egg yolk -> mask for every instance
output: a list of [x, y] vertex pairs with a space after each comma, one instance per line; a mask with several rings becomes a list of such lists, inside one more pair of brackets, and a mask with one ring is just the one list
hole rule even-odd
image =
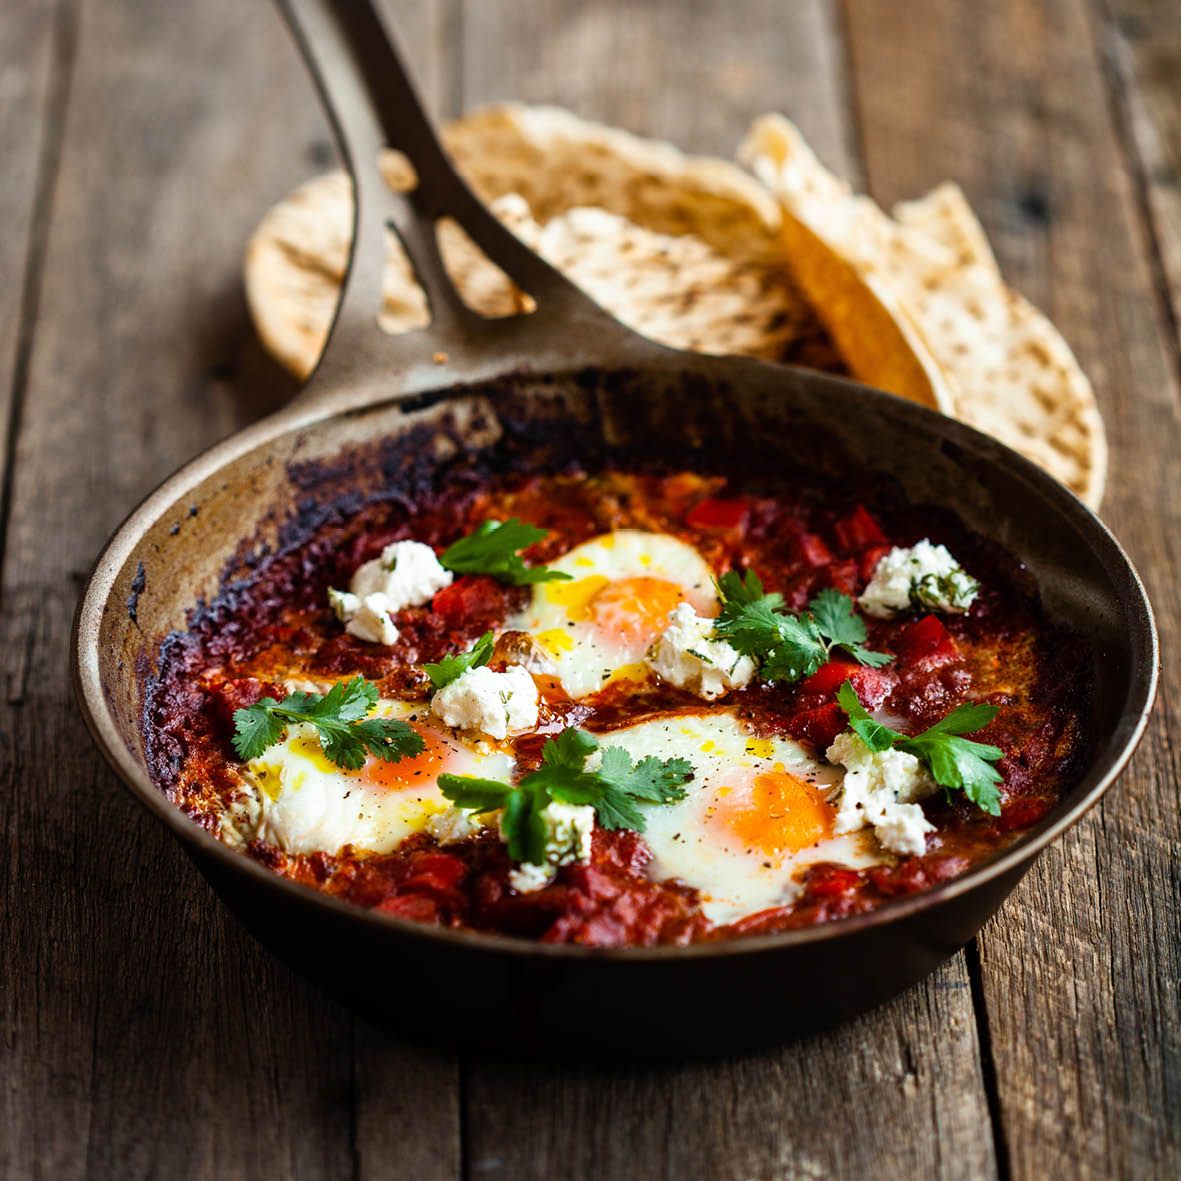
[[719, 789], [712, 813], [713, 822], [721, 824], [742, 842], [744, 848], [769, 856], [780, 856], [811, 847], [831, 836], [836, 808], [826, 802], [822, 791], [785, 771], [777, 769], [756, 776], [748, 792], [725, 787]]
[[609, 582], [595, 593], [588, 606], [596, 631], [625, 643], [630, 647], [645, 648], [668, 626], [668, 614], [685, 598], [680, 585], [662, 579], [640, 576]]
[[454, 750], [438, 732], [426, 727], [421, 727], [417, 730], [426, 745], [420, 754], [393, 762], [371, 758], [360, 772], [363, 779], [370, 784], [396, 791], [421, 788], [433, 784]]

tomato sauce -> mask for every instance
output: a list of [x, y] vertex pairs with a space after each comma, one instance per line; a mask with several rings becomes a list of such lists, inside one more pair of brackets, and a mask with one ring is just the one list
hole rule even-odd
[[[999, 706], [997, 718], [972, 738], [1002, 747], [1003, 803], [1000, 817], [989, 816], [964, 799], [931, 798], [923, 807], [935, 827], [924, 854], [861, 870], [825, 863], [801, 871], [802, 892], [791, 904], [716, 927], [702, 915], [694, 889], [648, 877], [649, 851], [639, 833], [595, 831], [590, 862], [563, 867], [552, 884], [528, 895], [511, 889], [506, 849], [492, 831], [443, 847], [421, 833], [383, 856], [352, 850], [296, 855], [254, 839], [244, 851], [275, 872], [363, 907], [431, 924], [599, 946], [681, 943], [787, 930], [857, 914], [956, 877], [995, 854], [1042, 819], [1071, 784], [1084, 755], [1089, 658], [1081, 642], [1050, 625], [1024, 568], [998, 546], [964, 529], [945, 511], [914, 506], [888, 493], [874, 502], [813, 490], [750, 488], [720, 475], [638, 468], [517, 476], [460, 471], [415, 498], [379, 501], [330, 519], [295, 546], [261, 563], [250, 579], [164, 644], [158, 674], [148, 685], [145, 723], [150, 764], [161, 787], [199, 823], [221, 834], [227, 808], [243, 789], [230, 739], [233, 711], [268, 695], [281, 697], [286, 679], [330, 680], [359, 673], [378, 682], [382, 696], [426, 701], [430, 684], [420, 665], [467, 646], [524, 605], [530, 592], [481, 576], [461, 576], [428, 603], [395, 614], [399, 640], [389, 649], [364, 643], [345, 633], [326, 605], [327, 589], [347, 586], [353, 570], [395, 540], [411, 538], [442, 548], [486, 519], [517, 516], [550, 532], [524, 555], [529, 564], [550, 560], [591, 537], [622, 527], [666, 533], [690, 543], [716, 572], [752, 569], [797, 612], [826, 586], [858, 596], [886, 551], [927, 538], [946, 545], [981, 582], [981, 594], [968, 615], [906, 614], [890, 620], [867, 619], [870, 647], [896, 656], [880, 670], [837, 659], [796, 685], [752, 685], [726, 698], [756, 734], [792, 736], [820, 756], [847, 723], [834, 694], [847, 677], [868, 709], [884, 709], [908, 733], [924, 729], [967, 700]], [[583, 724], [597, 733], [659, 716], [708, 709], [699, 698], [658, 683], [614, 682], [601, 693], [575, 703], [552, 681], [539, 680], [543, 701], [539, 732]], [[517, 738], [514, 751], [521, 773], [537, 765], [545, 733]], [[498, 658], [511, 658], [512, 633], [498, 641]]]

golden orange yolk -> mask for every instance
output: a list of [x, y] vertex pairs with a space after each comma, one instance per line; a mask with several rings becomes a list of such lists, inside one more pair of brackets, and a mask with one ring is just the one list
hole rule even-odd
[[826, 802], [822, 791], [786, 771], [774, 770], [757, 776], [748, 792], [725, 788], [719, 789], [713, 813], [713, 820], [722, 824], [742, 842], [743, 846], [769, 856], [780, 856], [811, 847], [831, 836], [836, 809]]
[[417, 727], [418, 731], [426, 745], [420, 754], [393, 762], [371, 758], [360, 772], [362, 778], [370, 784], [396, 791], [421, 788], [433, 785], [444, 766], [453, 749], [438, 732], [427, 727]]
[[596, 631], [636, 649], [645, 649], [668, 625], [668, 615], [685, 597], [679, 584], [652, 577], [639, 576], [610, 582], [597, 591], [588, 605]]

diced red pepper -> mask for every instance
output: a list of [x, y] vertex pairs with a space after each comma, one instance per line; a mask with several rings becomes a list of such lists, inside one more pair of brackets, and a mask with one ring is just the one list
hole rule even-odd
[[875, 669], [852, 662], [832, 659], [814, 674], [801, 683], [800, 689], [802, 694], [815, 694], [823, 696], [834, 696], [845, 680], [849, 679], [862, 704], [869, 709], [878, 708], [896, 684], [895, 674], [887, 668]]
[[406, 889], [435, 893], [449, 893], [462, 880], [467, 871], [464, 862], [453, 856], [443, 853], [427, 853], [415, 859], [411, 874], [403, 884]]
[[750, 501], [745, 497], [731, 498], [715, 498], [711, 497], [698, 502], [686, 515], [686, 523], [697, 528], [717, 530], [740, 530], [745, 528], [750, 510]]
[[1010, 797], [1002, 803], [1002, 813], [997, 824], [1001, 832], [1019, 831], [1032, 826], [1042, 820], [1054, 806], [1054, 801], [1038, 796], [1031, 797]]
[[837, 521], [834, 527], [838, 542], [846, 554], [858, 553], [869, 546], [885, 544], [887, 539], [874, 517], [862, 506], [858, 505], [851, 513]]
[[843, 682], [861, 671], [862, 666], [854, 662], [837, 659], [830, 661], [801, 683], [800, 692], [806, 694], [818, 694], [826, 696], [836, 693]]
[[504, 612], [506, 606], [505, 591], [492, 576], [460, 576], [449, 586], [438, 592], [432, 600], [432, 610], [453, 626], [498, 616]]
[[833, 554], [827, 545], [819, 535], [812, 533], [804, 532], [798, 535], [797, 542], [801, 557], [811, 568], [822, 568], [832, 562]]
[[858, 580], [858, 565], [854, 559], [839, 559], [831, 562], [827, 568], [828, 581], [832, 587], [844, 594], [852, 596], [856, 595], [859, 589]]
[[957, 645], [940, 620], [931, 614], [917, 621], [904, 631], [897, 641], [898, 655], [906, 662], [912, 664], [922, 664], [930, 669], [960, 658], [960, 653]]
[[858, 559], [859, 571], [862, 582], [869, 583], [878, 564], [890, 551], [891, 547], [885, 544], [867, 546], [860, 554]]
[[808, 875], [806, 883], [807, 895], [812, 898], [838, 898], [854, 890], [861, 884], [862, 875], [856, 871], [837, 866], [820, 865], [812, 869]]
[[430, 923], [437, 923], [439, 919], [438, 905], [432, 898], [419, 894], [408, 893], [393, 896], [378, 903], [374, 910], [419, 922]]
[[793, 737], [810, 742], [820, 753], [828, 748], [839, 734], [847, 728], [847, 717], [839, 705], [833, 702], [816, 708], [800, 711], [793, 715], [788, 722], [787, 727], [788, 731]]

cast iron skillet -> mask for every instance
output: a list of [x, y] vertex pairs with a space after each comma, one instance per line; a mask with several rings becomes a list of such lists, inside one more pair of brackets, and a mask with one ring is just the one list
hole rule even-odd
[[[140, 803], [170, 828], [226, 903], [266, 946], [363, 1012], [418, 1036], [458, 1038], [508, 1052], [599, 1056], [732, 1050], [815, 1029], [874, 1004], [918, 980], [972, 938], [1048, 843], [1083, 816], [1122, 770], [1144, 727], [1157, 681], [1157, 642], [1149, 604], [1133, 567], [1105, 527], [1054, 479], [996, 441], [926, 409], [848, 381], [782, 366], [678, 353], [627, 332], [499, 226], [453, 171], [435, 139], [370, 0], [285, 0], [284, 9], [326, 100], [354, 178], [358, 210], [354, 251], [330, 346], [310, 385], [289, 408], [217, 445], [170, 478], [130, 515], [101, 555], [77, 614], [74, 653], [78, 700], [98, 746]], [[410, 480], [423, 480], [450, 455], [532, 437], [543, 450], [587, 439], [606, 453], [652, 447], [721, 459], [736, 470], [882, 472], [913, 500], [952, 506], [966, 523], [1019, 555], [1038, 580], [1049, 615], [1085, 637], [1095, 652], [1096, 685], [1088, 726], [1094, 753], [1079, 783], [1039, 827], [997, 859], [952, 882], [861, 917], [785, 934], [682, 948], [595, 950], [439, 930], [354, 908], [285, 880], [220, 843], [170, 804], [148, 775], [142, 731], [145, 688], [166, 635], [184, 627], [194, 605], [223, 603], [260, 558], [299, 541], [327, 513]], [[433, 223], [450, 216], [539, 303], [533, 314], [494, 323], [472, 314], [453, 292], [440, 261]], [[376, 327], [386, 224], [395, 227], [429, 296], [433, 321], [428, 331], [387, 338]], [[401, 148], [417, 168], [419, 187], [406, 199], [390, 193], [373, 165], [380, 146]]]

